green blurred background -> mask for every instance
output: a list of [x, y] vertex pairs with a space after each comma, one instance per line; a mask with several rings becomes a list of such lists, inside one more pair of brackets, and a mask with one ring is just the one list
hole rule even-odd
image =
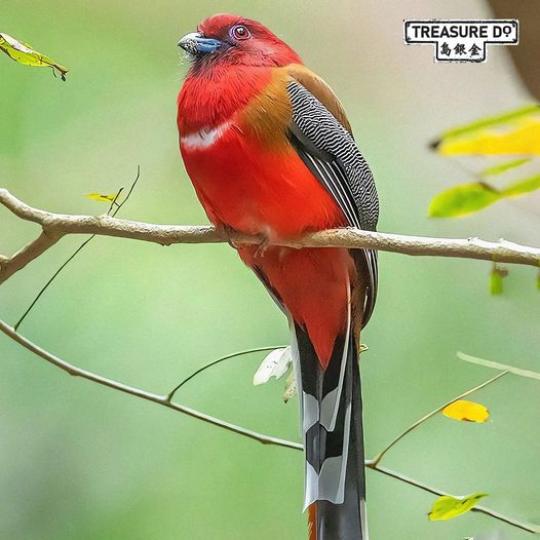
[[[54, 79], [48, 70], [26, 68], [0, 56], [0, 185], [34, 206], [60, 212], [101, 213], [106, 207], [81, 196], [92, 191], [109, 193], [131, 182], [140, 163], [143, 175], [134, 195], [121, 212], [124, 217], [160, 223], [206, 223], [177, 152], [175, 96], [188, 66], [176, 49], [177, 38], [194, 29], [199, 20], [217, 11], [237, 12], [264, 22], [300, 51], [307, 64], [329, 81], [346, 106], [361, 148], [375, 171], [382, 207], [380, 230], [423, 235], [501, 237], [538, 245], [539, 197], [500, 203], [475, 216], [457, 221], [427, 220], [428, 201], [437, 191], [468, 178], [456, 165], [428, 153], [425, 143], [446, 127], [529, 102], [504, 48], [491, 47], [486, 65], [436, 65], [429, 46], [406, 47], [402, 41], [404, 18], [480, 18], [490, 15], [483, 2], [341, 0], [211, 1], [17, 1], [2, 4], [0, 30], [26, 41], [70, 68], [67, 83]], [[298, 452], [259, 444], [132, 397], [66, 376], [0, 335], [0, 538], [9, 540], [126, 539], [300, 539], [306, 537], [302, 503], [302, 455]], [[234, 350], [288, 342], [287, 323], [257, 281], [227, 245], [161, 246], [99, 237], [47, 292], [20, 332], [77, 365], [152, 391], [165, 392], [202, 364]], [[493, 371], [457, 361], [456, 350], [539, 371], [540, 313], [533, 268], [513, 267], [502, 297], [488, 296], [488, 263], [398, 256], [381, 252], [380, 298], [374, 318], [362, 338], [371, 348], [362, 359], [368, 456], [373, 454], [415, 419], [457, 394], [493, 376]], [[486, 425], [463, 424], [437, 416], [390, 452], [385, 465], [454, 494], [487, 491], [486, 505], [522, 520], [540, 522], [539, 382], [508, 376], [473, 397], [488, 406], [493, 417]], [[297, 402], [281, 403], [282, 382], [254, 388], [250, 380], [263, 354], [237, 359], [203, 375], [178, 393], [179, 401], [250, 428], [297, 440]], [[448, 522], [429, 523], [426, 516], [435, 497], [369, 470], [368, 503], [371, 536], [377, 540], [525, 539], [531, 536], [474, 512]], [[70, 236], [0, 288], [0, 316], [13, 325], [45, 280], [82, 240]], [[10, 254], [36, 235], [36, 226], [21, 222], [0, 208], [0, 253]]]

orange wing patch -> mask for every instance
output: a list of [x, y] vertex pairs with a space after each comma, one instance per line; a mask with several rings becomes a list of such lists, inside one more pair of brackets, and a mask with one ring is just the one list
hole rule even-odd
[[254, 136], [266, 146], [289, 148], [289, 142], [286, 135], [292, 116], [292, 109], [287, 90], [287, 74], [281, 69], [277, 68], [273, 70], [272, 78], [269, 84], [260, 93], [250, 100], [240, 116], [240, 124], [242, 128], [251, 131], [250, 135]]
[[240, 115], [240, 124], [242, 128], [248, 130], [265, 145], [275, 147], [290, 148], [286, 134], [290, 124], [292, 115], [292, 109], [287, 88], [288, 83], [293, 79], [302, 85], [318, 99], [348, 132], [352, 134], [352, 130], [343, 107], [341, 103], [329, 85], [320, 77], [301, 64], [291, 64], [282, 68], [274, 68], [270, 83], [257, 95], [250, 101]]

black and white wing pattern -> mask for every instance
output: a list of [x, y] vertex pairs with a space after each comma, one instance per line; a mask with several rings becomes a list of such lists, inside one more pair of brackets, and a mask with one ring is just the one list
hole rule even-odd
[[[366, 161], [360, 152], [352, 136], [317, 98], [298, 82], [294, 80], [288, 83], [288, 92], [292, 107], [292, 123], [290, 127], [290, 139], [297, 152], [306, 165], [333, 197], [346, 217], [348, 225], [365, 230], [376, 230], [379, 211], [378, 197], [372, 173]], [[363, 325], [366, 325], [372, 313], [376, 301], [378, 276], [377, 253], [371, 250], [358, 250], [352, 252], [358, 264], [365, 264], [369, 277], [369, 281], [364, 309]]]

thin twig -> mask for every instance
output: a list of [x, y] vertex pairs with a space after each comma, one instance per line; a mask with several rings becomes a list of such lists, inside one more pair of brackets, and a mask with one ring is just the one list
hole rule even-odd
[[108, 215], [114, 215], [118, 212], [116, 212], [113, 214], [112, 213], [114, 209], [119, 209], [120, 205], [117, 201], [124, 189], [124, 187], [121, 187], [116, 193], [114, 197], [109, 206], [109, 208], [106, 214]]
[[395, 438], [381, 451], [373, 459], [373, 466], [378, 466], [384, 455], [408, 434], [417, 428], [426, 421], [440, 412], [448, 406], [456, 401], [465, 397], [491, 384], [505, 375], [509, 372], [505, 371], [500, 373], [488, 380], [466, 391], [445, 403], [417, 420]]
[[10, 338], [38, 356], [73, 376], [77, 376], [122, 392], [150, 401], [190, 416], [265, 444], [273, 445], [302, 450], [301, 444], [256, 432], [214, 417], [185, 406], [168, 401], [167, 395], [160, 395], [142, 390], [77, 367], [48, 352], [23, 336], [5, 322], [0, 320], [0, 330]]
[[[366, 248], [417, 256], [434, 256], [473, 259], [528, 265], [536, 267], [540, 266], [540, 248], [521, 245], [506, 241], [490, 242], [474, 238], [462, 239], [434, 238], [382, 233], [349, 228], [308, 233], [297, 239], [278, 240], [275, 245], [295, 248], [306, 247], [343, 247], [352, 249]], [[159, 225], [119, 219], [108, 215], [96, 216], [55, 214], [34, 208], [21, 201], [4, 189], [0, 189], [0, 203], [20, 218], [40, 225], [43, 231], [56, 239], [69, 234], [91, 234], [127, 238], [167, 245], [178, 243], [211, 243], [231, 241], [237, 244], [260, 244], [262, 238], [235, 233], [225, 238], [216, 231], [214, 227], [204, 226], [183, 226]], [[4, 258], [0, 267], [0, 283], [41, 254], [44, 249], [39, 252], [28, 251], [23, 258], [19, 255], [17, 265], [12, 258]]]
[[462, 360], [471, 363], [494, 369], [501, 371], [505, 371], [522, 377], [540, 380], [540, 373], [533, 371], [511, 366], [504, 364], [480, 358], [466, 354], [462, 352], [457, 352], [457, 357]]
[[[182, 413], [197, 419], [267, 445], [273, 445], [303, 452], [303, 445], [299, 443], [256, 432], [211, 416], [191, 408], [169, 401], [167, 395], [161, 395], [148, 392], [79, 368], [48, 352], [15, 331], [11, 326], [0, 320], [0, 330], [10, 338], [28, 350], [50, 363], [73, 376], [78, 376], [99, 384], [163, 406]], [[368, 460], [365, 465], [370, 469], [436, 495], [445, 495], [445, 493], [432, 487], [376, 464], [374, 460]], [[473, 510], [487, 515], [493, 518], [528, 532], [538, 533], [540, 529], [536, 526], [523, 523], [485, 507], [477, 506]]]
[[17, 331], [22, 323], [26, 318], [37, 303], [41, 297], [56, 278], [63, 270], [78, 254], [96, 235], [92, 235], [81, 244], [73, 253], [52, 275], [42, 287], [24, 312], [16, 323], [15, 322], [14, 329]]
[[[113, 217], [115, 217], [123, 206], [127, 203], [133, 192], [140, 178], [141, 174], [141, 168], [138, 164], [136, 176], [129, 189], [127, 194], [121, 203], [120, 203], [112, 214]], [[116, 201], [121, 192], [123, 188], [122, 188], [115, 198], [114, 203]]]
[[279, 349], [279, 346], [264, 346], [266, 347], [253, 348], [229, 354], [221, 357], [201, 367], [182, 380], [173, 390], [171, 390], [167, 396], [167, 401], [171, 401], [178, 390], [187, 383], [206, 370], [215, 366], [227, 360], [246, 355], [257, 352]]
[[[366, 463], [366, 467], [383, 474], [420, 489], [434, 495], [441, 496], [451, 495], [450, 494], [438, 489], [423, 483], [387, 468], [373, 463]], [[524, 531], [536, 534], [540, 533], [540, 527], [533, 524], [525, 523], [495, 511], [485, 506], [478, 505], [472, 508], [471, 511], [482, 513], [507, 524], [520, 529]]]
[[[93, 234], [83, 242], [81, 244], [65, 262], [56, 270], [39, 291], [17, 322], [15, 323], [14, 328], [17, 331], [22, 323], [27, 317], [45, 292], [63, 270], [97, 235]], [[133, 191], [140, 177], [140, 166], [138, 166], [136, 176], [126, 196], [122, 202], [118, 205], [117, 201], [124, 189], [123, 186], [119, 189], [109, 207], [107, 214], [108, 215], [116, 216], [121, 208], [126, 203]]]

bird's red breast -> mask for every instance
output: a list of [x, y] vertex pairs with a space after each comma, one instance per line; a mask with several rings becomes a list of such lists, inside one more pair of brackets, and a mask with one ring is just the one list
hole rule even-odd
[[[342, 226], [347, 223], [337, 203], [305, 165], [290, 142], [287, 133], [292, 113], [286, 86], [294, 72], [299, 77], [319, 79], [301, 65], [294, 64], [281, 67], [232, 65], [215, 68], [208, 72], [190, 74], [178, 98], [178, 122], [180, 134], [180, 147], [187, 171], [193, 183], [197, 194], [211, 221], [218, 226], [224, 225], [248, 234], [262, 234], [270, 240], [297, 236], [304, 232]], [[271, 247], [259, 258], [255, 247], [243, 247], [238, 250], [245, 263], [261, 271], [282, 300], [296, 322], [306, 327], [322, 364], [328, 364], [336, 336], [345, 328], [348, 297], [348, 284], [355, 273], [350, 255], [343, 249], [316, 250], [312, 249], [294, 250]], [[342, 112], [338, 102], [333, 111], [336, 116]], [[318, 89], [319, 93], [329, 91], [323, 83]]]
[[[338, 206], [329, 194], [306, 167], [285, 135], [292, 115], [286, 88], [289, 72], [282, 68], [255, 68], [233, 67], [221, 78], [191, 78], [187, 80], [179, 96], [179, 114], [180, 146], [186, 167], [201, 201], [211, 219], [216, 225], [225, 224], [237, 230], [252, 234], [263, 234], [273, 239], [298, 235], [307, 230], [315, 230], [344, 225], [344, 219]], [[242, 86], [241, 81], [250, 81]]]

